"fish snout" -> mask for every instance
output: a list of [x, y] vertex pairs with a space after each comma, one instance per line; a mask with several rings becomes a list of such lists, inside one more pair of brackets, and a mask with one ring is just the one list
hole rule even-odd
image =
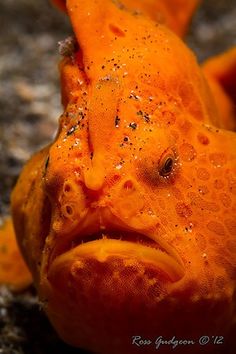
[[[159, 224], [160, 220], [156, 213], [152, 207], [152, 203], [146, 192], [136, 178], [130, 174], [126, 175], [116, 173], [104, 175], [102, 184], [101, 182], [98, 188], [99, 182], [88, 180], [92, 177], [92, 174], [85, 176], [90, 177], [84, 180], [83, 185], [84, 194], [86, 201], [86, 205], [91, 212], [99, 212], [103, 214], [103, 210], [109, 210], [111, 217], [123, 224], [127, 225], [132, 228], [142, 230], [155, 227]], [[96, 179], [95, 173], [93, 175]], [[98, 187], [95, 189], [95, 185]]]
[[[147, 228], [156, 226], [159, 220], [152, 208], [151, 203], [144, 189], [134, 176], [130, 175], [124, 175], [115, 173], [113, 174], [108, 174], [103, 176], [103, 183], [86, 179], [84, 181], [84, 193], [88, 208], [94, 211], [97, 210], [108, 209], [113, 216], [121, 222], [136, 228]], [[85, 176], [91, 178], [92, 174]], [[97, 175], [93, 174], [94, 178], [97, 178]], [[95, 190], [95, 184], [97, 188]]]

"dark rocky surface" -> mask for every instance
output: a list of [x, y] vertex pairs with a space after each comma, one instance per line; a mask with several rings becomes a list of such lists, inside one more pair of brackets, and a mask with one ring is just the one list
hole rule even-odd
[[58, 41], [65, 38], [71, 31], [66, 17], [49, 4], [47, 0], [36, 1], [32, 0], [1, 0], [0, 9], [0, 21], [1, 25], [0, 48], [1, 53], [0, 60], [0, 174], [1, 181], [0, 188], [0, 213], [2, 214], [8, 211], [9, 201], [9, 192], [22, 166], [32, 153], [40, 148], [50, 141], [56, 129], [56, 123], [61, 110], [60, 104], [59, 85], [57, 65], [59, 58], [57, 47]]
[[[9, 212], [9, 201], [10, 191], [25, 161], [37, 150], [49, 142], [55, 133], [57, 125], [57, 120], [61, 112], [59, 85], [57, 66], [59, 58], [57, 43], [71, 34], [71, 30], [66, 17], [51, 6], [47, 0], [1, 0], [0, 11], [1, 34], [0, 39], [0, 182], [0, 219]], [[0, 354], [62, 354], [83, 353], [77, 349], [74, 349], [61, 342], [56, 335], [40, 308], [33, 287], [21, 294], [13, 294], [5, 287], [0, 287]], [[205, 0], [195, 16], [187, 40], [189, 44], [195, 51], [200, 61], [210, 56], [218, 53], [236, 44], [236, 0]]]
[[87, 352], [72, 347], [67, 345], [58, 338], [40, 307], [33, 287], [26, 290], [24, 293], [16, 295], [11, 293], [6, 287], [2, 286], [0, 289], [0, 353], [3, 354], [86, 354]]

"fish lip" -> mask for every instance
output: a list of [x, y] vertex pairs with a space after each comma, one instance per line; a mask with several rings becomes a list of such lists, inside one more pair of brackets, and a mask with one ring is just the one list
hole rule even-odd
[[[50, 267], [60, 259], [66, 258], [70, 254], [74, 260], [82, 255], [88, 257], [90, 252], [101, 262], [105, 261], [108, 256], [128, 257], [127, 256], [135, 257], [139, 260], [145, 263], [152, 263], [158, 267], [168, 275], [172, 275], [170, 277], [174, 282], [180, 280], [185, 274], [183, 262], [175, 249], [166, 242], [154, 236], [154, 233], [141, 231], [130, 228], [110, 228], [100, 227], [98, 230], [90, 234], [77, 236], [77, 238], [72, 241], [69, 247], [57, 252], [52, 252], [48, 266], [48, 272]], [[147, 254], [147, 252], [152, 259], [156, 257], [158, 261], [149, 262], [148, 256], [142, 260], [142, 254]], [[137, 254], [132, 250], [133, 246], [133, 243], [139, 244]], [[97, 252], [99, 248], [103, 250], [100, 255], [97, 257]], [[109, 248], [112, 244], [114, 253], [110, 252]], [[116, 248], [122, 251], [117, 256]], [[130, 250], [130, 254], [126, 254], [128, 249]], [[167, 264], [167, 271], [165, 267], [163, 264]]]
[[[143, 230], [138, 230], [131, 228], [125, 227], [117, 228], [113, 228], [100, 227], [98, 231], [90, 235], [88, 234], [81, 238], [77, 244], [75, 242], [72, 247], [77, 247], [82, 244], [89, 242], [91, 242], [91, 240], [86, 241], [86, 239], [93, 238], [96, 240], [102, 239], [104, 237], [96, 237], [96, 235], [104, 235], [105, 238], [110, 235], [114, 236], [116, 237], [107, 237], [112, 239], [116, 239], [118, 234], [120, 234], [122, 239], [120, 241], [124, 240], [124, 234], [126, 241], [132, 242], [132, 237], [138, 239], [144, 246], [158, 249], [172, 256], [179, 264], [179, 265], [184, 266], [184, 264], [176, 249], [162, 238], [156, 235], [155, 232]], [[137, 243], [137, 240], [134, 241]]]
[[126, 241], [135, 242], [135, 243], [139, 242], [148, 247], [151, 247], [161, 249], [165, 253], [165, 249], [158, 244], [160, 243], [157, 242], [152, 238], [148, 236], [148, 234], [131, 229], [110, 229], [102, 228], [98, 231], [92, 234], [88, 234], [81, 237], [80, 238], [77, 242], [73, 240], [73, 247], [78, 247], [82, 244], [97, 240], [97, 241], [101, 239], [115, 239], [121, 241], [121, 242], [125, 240]]

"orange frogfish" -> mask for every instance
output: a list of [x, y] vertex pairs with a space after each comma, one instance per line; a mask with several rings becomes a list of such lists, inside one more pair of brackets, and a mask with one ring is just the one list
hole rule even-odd
[[25, 166], [13, 191], [11, 201], [14, 226], [20, 249], [30, 270], [44, 310], [60, 337], [69, 344], [101, 354], [166, 353], [178, 352], [195, 354], [225, 352], [235, 344], [229, 336], [235, 331], [236, 315], [236, 176], [236, 135], [234, 131], [236, 124], [236, 49], [208, 61], [200, 68], [194, 56], [178, 36], [186, 31], [188, 21], [198, 1], [172, 0], [165, 1], [151, 0], [59, 0], [54, 1], [70, 18], [75, 35], [72, 45], [65, 48], [60, 67], [64, 112], [60, 118], [57, 136], [53, 142], [35, 155]]

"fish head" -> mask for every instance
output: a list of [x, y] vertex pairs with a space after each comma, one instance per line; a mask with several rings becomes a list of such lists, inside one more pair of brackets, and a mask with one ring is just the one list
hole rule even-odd
[[[232, 214], [234, 177], [232, 166], [235, 156], [231, 150], [233, 134], [222, 131], [212, 125], [216, 119], [217, 110], [205, 80], [192, 53], [178, 37], [167, 28], [145, 17], [117, 6], [116, 2], [106, 1], [105, 8], [99, 8], [94, 1], [80, 2], [84, 6], [78, 7], [76, 1], [68, 1], [67, 11], [71, 19], [76, 36], [74, 50], [64, 57], [60, 65], [64, 111], [60, 119], [57, 137], [45, 152], [42, 173], [42, 193], [47, 196], [51, 207], [50, 219], [38, 279], [38, 289], [48, 315], [60, 335], [70, 344], [104, 352], [132, 352], [131, 337], [136, 333], [151, 336], [159, 334], [175, 335], [187, 333], [195, 338], [223, 329], [231, 322], [235, 310], [232, 301], [235, 291], [235, 222]], [[113, 338], [119, 333], [118, 342]]]

